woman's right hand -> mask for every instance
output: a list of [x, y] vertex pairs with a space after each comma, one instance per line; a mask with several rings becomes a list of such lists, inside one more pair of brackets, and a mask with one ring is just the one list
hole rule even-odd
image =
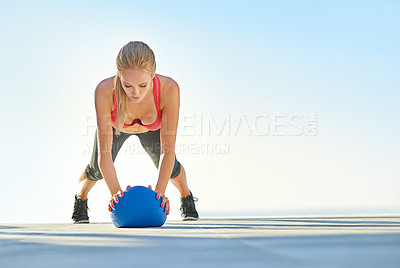
[[[124, 192], [121, 190], [118, 191], [118, 192], [113, 195], [112, 196], [110, 202], [109, 200], [108, 208], [109, 212], [112, 212], [112, 209], [115, 209], [114, 201], [115, 203], [119, 203], [119, 197], [123, 197], [124, 196]], [[126, 189], [126, 190], [132, 187], [129, 184]]]

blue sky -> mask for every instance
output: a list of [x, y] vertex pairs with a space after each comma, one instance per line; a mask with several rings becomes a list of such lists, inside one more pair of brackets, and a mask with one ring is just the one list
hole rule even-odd
[[[182, 1], [33, 1], [3, 1], [0, 5], [0, 30], [2, 34], [0, 71], [3, 97], [2, 113], [3, 169], [1, 193], [11, 204], [0, 204], [0, 222], [68, 222], [78, 178], [91, 157], [84, 148], [92, 148], [95, 117], [93, 90], [100, 81], [115, 74], [115, 58], [118, 50], [130, 40], [145, 41], [155, 51], [158, 73], [172, 77], [181, 87], [181, 108], [178, 143], [198, 145], [208, 143], [229, 144], [229, 152], [224, 154], [183, 152], [177, 157], [186, 167], [190, 188], [199, 198], [198, 206], [201, 216], [291, 215], [305, 213], [373, 213], [398, 211], [400, 202], [399, 145], [400, 126], [399, 122], [400, 6], [399, 1], [205, 1], [197, 3]], [[317, 133], [313, 135], [272, 135], [256, 135], [254, 128], [258, 117], [268, 118], [270, 125], [275, 115], [283, 115], [284, 122], [293, 115], [307, 117], [317, 114]], [[155, 185], [156, 171], [146, 154], [127, 154], [120, 155], [115, 164], [121, 184]], [[220, 124], [230, 121], [234, 129], [244, 117], [253, 129], [249, 132], [242, 124], [236, 135], [209, 135], [199, 134], [202, 128], [195, 120], [195, 135], [191, 135], [190, 123], [201, 116], [209, 123], [211, 118]], [[95, 221], [109, 221], [106, 205], [109, 194], [104, 182], [99, 182], [90, 194], [91, 218]], [[166, 192], [172, 203], [171, 218], [179, 218], [179, 192], [170, 184]], [[215, 204], [215, 196], [224, 196], [228, 203]], [[258, 127], [268, 127], [265, 120]]]

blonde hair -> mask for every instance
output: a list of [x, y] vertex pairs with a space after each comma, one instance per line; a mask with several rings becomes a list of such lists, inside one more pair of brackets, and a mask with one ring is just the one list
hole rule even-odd
[[116, 135], [120, 135], [120, 131], [123, 127], [123, 122], [125, 121], [126, 103], [126, 94], [122, 86], [120, 75], [122, 70], [133, 69], [138, 69], [144, 72], [149, 74], [154, 77], [156, 70], [156, 65], [155, 56], [153, 52], [148, 45], [140, 41], [131, 41], [122, 47], [119, 52], [116, 59], [116, 63], [118, 72], [114, 79], [114, 86], [116, 98], [117, 107], [116, 124]]

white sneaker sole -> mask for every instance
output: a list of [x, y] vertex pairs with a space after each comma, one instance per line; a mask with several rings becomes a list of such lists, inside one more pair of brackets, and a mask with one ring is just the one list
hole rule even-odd
[[73, 222], [73, 224], [80, 224], [85, 223], [89, 223], [89, 220], [81, 220], [79, 221]]
[[188, 217], [184, 217], [186, 218], [182, 219], [182, 221], [196, 221], [200, 218]]

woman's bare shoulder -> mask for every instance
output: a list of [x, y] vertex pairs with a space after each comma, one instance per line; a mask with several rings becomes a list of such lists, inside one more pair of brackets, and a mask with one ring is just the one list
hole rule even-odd
[[101, 88], [103, 90], [107, 90], [107, 89], [111, 91], [114, 87], [114, 77], [116, 76], [113, 76], [102, 80], [98, 85], [97, 88]]
[[159, 76], [161, 88], [160, 89], [160, 105], [162, 110], [166, 107], [167, 103], [170, 103], [176, 101], [175, 98], [179, 98], [179, 87], [176, 81], [170, 77], [157, 74], [156, 74], [158, 78]]
[[156, 74], [157, 76], [160, 80], [161, 87], [162, 89], [167, 88], [176, 87], [177, 85], [176, 81], [170, 77], [158, 74]]
[[112, 91], [114, 87], [114, 77], [116, 76], [112, 76], [101, 81], [97, 86], [95, 92], [95, 97], [99, 97], [99, 99], [101, 99], [104, 104], [104, 105], [108, 106], [113, 107], [113, 91]]

